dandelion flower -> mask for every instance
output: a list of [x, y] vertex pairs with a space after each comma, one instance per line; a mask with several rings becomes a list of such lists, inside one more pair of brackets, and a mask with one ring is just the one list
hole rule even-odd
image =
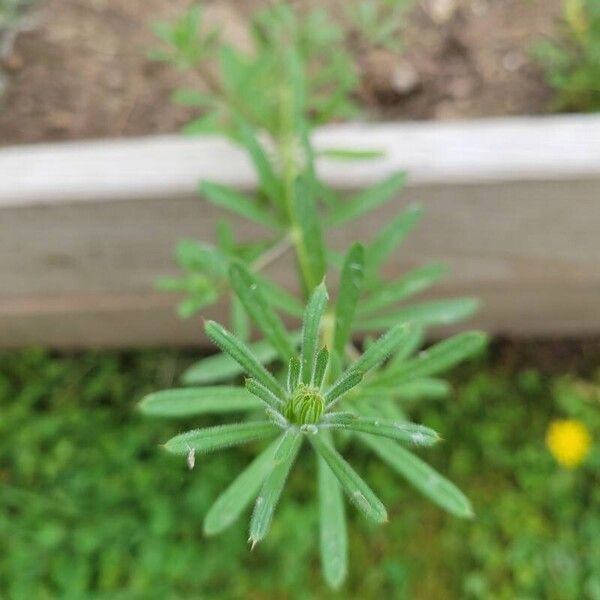
[[586, 426], [580, 421], [572, 419], [560, 419], [552, 421], [547, 431], [546, 440], [546, 444], [558, 463], [565, 468], [572, 469], [578, 467], [585, 459], [589, 453], [591, 448], [591, 436]]

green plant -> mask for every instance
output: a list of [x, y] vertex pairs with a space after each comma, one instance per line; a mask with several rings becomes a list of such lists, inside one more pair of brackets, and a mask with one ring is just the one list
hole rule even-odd
[[[131, 409], [131, 399], [168, 385], [198, 356], [192, 352], [164, 351], [53, 353], [36, 350], [0, 353], [0, 501], [0, 595], [6, 599], [103, 598], [163, 600], [242, 598], [305, 600], [310, 598], [377, 599], [441, 598], [445, 600], [600, 599], [600, 493], [596, 474], [600, 466], [600, 373], [591, 374], [585, 365], [600, 364], [599, 345], [586, 346], [585, 359], [575, 362], [585, 379], [523, 368], [523, 348], [512, 345], [461, 368], [452, 374], [453, 396], [426, 399], [404, 398], [400, 404], [411, 420], [431, 424], [446, 441], [427, 449], [427, 461], [460, 485], [476, 507], [476, 518], [470, 521], [451, 518], [421, 499], [410, 486], [399, 485], [382, 462], [373, 460], [367, 448], [352, 441], [342, 450], [345, 458], [361, 473], [388, 508], [391, 521], [384, 527], [373, 527], [355, 511], [348, 511], [349, 576], [342, 592], [328, 592], [319, 574], [319, 559], [314, 539], [318, 526], [318, 511], [314, 501], [313, 461], [300, 460], [289, 478], [285, 497], [260, 552], [248, 552], [241, 541], [248, 529], [242, 519], [207, 544], [202, 535], [202, 518], [234, 473], [246, 468], [260, 448], [260, 441], [197, 461], [193, 477], [186, 476], [186, 463], [154, 449], [157, 440], [180, 432], [184, 420], [144, 420]], [[594, 441], [593, 452], [581, 467], [570, 471], [560, 468], [543, 443], [548, 424], [556, 417], [585, 421]], [[563, 365], [567, 346], [551, 342]], [[206, 416], [206, 424], [219, 424], [219, 416]]]
[[345, 7], [345, 12], [349, 23], [354, 30], [367, 44], [381, 47], [396, 52], [402, 49], [402, 33], [401, 28], [404, 14], [410, 4], [410, 0], [364, 0], [360, 2], [350, 2]]
[[595, 0], [565, 0], [564, 10], [563, 35], [559, 40], [547, 40], [538, 43], [535, 49], [535, 56], [544, 68], [546, 81], [556, 90], [556, 107], [560, 110], [573, 110], [581, 112], [591, 112], [600, 110], [600, 4]]
[[[366, 244], [357, 243], [341, 255], [326, 248], [326, 230], [356, 220], [394, 198], [404, 185], [405, 175], [399, 172], [348, 199], [339, 196], [318, 178], [310, 132], [316, 124], [349, 114], [354, 80], [339, 66], [351, 63], [346, 49], [322, 52], [339, 33], [316, 12], [299, 16], [284, 4], [259, 13], [252, 22], [255, 48], [246, 54], [220, 41], [211, 33], [193, 33], [203, 23], [199, 11], [187, 16], [172, 28], [158, 31], [171, 48], [160, 56], [199, 70], [205, 78], [207, 92], [179, 91], [177, 100], [204, 107], [207, 111], [187, 128], [192, 132], [219, 132], [244, 147], [256, 170], [260, 184], [255, 198], [211, 181], [199, 184], [202, 196], [218, 206], [263, 226], [269, 232], [263, 241], [237, 244], [231, 225], [223, 221], [218, 227], [216, 247], [185, 240], [178, 247], [178, 260], [186, 272], [183, 278], [164, 280], [161, 286], [189, 294], [179, 310], [186, 317], [231, 292], [231, 331], [209, 320], [204, 331], [224, 353], [202, 361], [185, 372], [182, 381], [198, 387], [157, 392], [141, 401], [141, 410], [151, 415], [187, 417], [213, 413], [247, 412], [250, 416], [242, 422], [193, 430], [170, 439], [165, 449], [187, 457], [189, 468], [194, 468], [197, 454], [280, 435], [219, 497], [205, 518], [206, 533], [222, 532], [257, 498], [249, 532], [252, 546], [266, 534], [290, 470], [305, 438], [317, 452], [321, 531], [321, 561], [328, 584], [338, 588], [346, 576], [347, 535], [342, 490], [365, 515], [380, 523], [387, 519], [385, 507], [333, 445], [359, 440], [430, 499], [460, 518], [472, 515], [470, 503], [456, 487], [397, 442], [429, 445], [438, 440], [433, 430], [407, 422], [396, 401], [402, 397], [444, 395], [448, 387], [434, 376], [483, 349], [486, 337], [478, 332], [458, 335], [418, 354], [426, 326], [451, 323], [470, 315], [478, 304], [471, 298], [432, 301], [405, 306], [400, 303], [433, 285], [445, 271], [439, 264], [419, 268], [394, 281], [384, 281], [379, 274], [382, 266], [421, 216], [418, 207], [408, 207]], [[261, 270], [293, 248], [302, 299], [297, 298], [267, 278]], [[338, 295], [330, 305], [323, 279], [331, 269], [339, 270]], [[376, 340], [367, 340], [362, 355], [352, 341], [355, 333], [388, 330]], [[302, 321], [301, 331], [287, 332], [277, 310]], [[249, 376], [245, 388], [220, 384], [243, 374]], [[205, 55], [218, 57], [218, 76], [201, 60]], [[265, 339], [247, 344], [252, 321]], [[358, 158], [355, 154], [338, 149], [329, 155]]]
[[17, 33], [21, 30], [27, 28], [25, 21], [25, 15], [28, 9], [35, 4], [36, 0], [0, 0], [0, 57], [6, 57], [11, 52]]

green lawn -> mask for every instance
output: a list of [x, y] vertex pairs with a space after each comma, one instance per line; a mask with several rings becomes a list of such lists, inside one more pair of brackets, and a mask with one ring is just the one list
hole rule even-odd
[[39, 350], [0, 354], [0, 598], [203, 599], [400, 598], [445, 600], [462, 599], [600, 599], [600, 491], [596, 474], [600, 465], [600, 443], [581, 469], [562, 471], [544, 446], [545, 429], [552, 418], [570, 415], [584, 420], [596, 441], [600, 432], [600, 389], [590, 374], [586, 381], [548, 375], [489, 357], [454, 376], [454, 395], [406, 408], [414, 418], [439, 430], [446, 441], [437, 448], [420, 452], [467, 493], [478, 511], [474, 522], [455, 521], [427, 502], [369, 455], [351, 445], [344, 449], [390, 509], [390, 524], [376, 529], [352, 512], [350, 539], [351, 572], [346, 588], [334, 595], [322, 585], [316, 550], [317, 532], [310, 453], [294, 472], [269, 537], [252, 552], [247, 549], [247, 519], [219, 538], [204, 539], [201, 520], [214, 497], [257, 449], [254, 445], [196, 459], [196, 470], [189, 472], [184, 461], [165, 455], [158, 445], [189, 424], [145, 419], [135, 412], [135, 402], [148, 391], [172, 385], [191, 356], [165, 352], [93, 353], [59, 358]]

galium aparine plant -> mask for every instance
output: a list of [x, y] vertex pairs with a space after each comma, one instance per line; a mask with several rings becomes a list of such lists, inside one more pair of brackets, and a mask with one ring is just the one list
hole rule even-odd
[[[399, 323], [368, 346], [365, 352], [343, 369], [322, 343], [328, 296], [323, 282], [316, 288], [306, 304], [300, 336], [300, 354], [294, 349], [299, 336], [289, 335], [264, 295], [258, 282], [244, 265], [238, 262], [230, 267], [230, 277], [236, 294], [269, 341], [288, 362], [283, 378], [278, 378], [265, 368], [246, 344], [218, 323], [209, 320], [205, 325], [206, 335], [248, 375], [244, 386], [209, 386], [159, 392], [148, 396], [140, 403], [143, 413], [162, 416], [188, 416], [206, 413], [247, 411], [262, 417], [231, 424], [191, 430], [174, 437], [165, 444], [166, 450], [186, 457], [189, 467], [193, 469], [197, 455], [257, 440], [275, 438], [218, 498], [205, 518], [205, 532], [210, 534], [218, 533], [234, 522], [253, 500], [254, 505], [249, 534], [252, 547], [266, 535], [290, 470], [303, 443], [308, 442], [317, 455], [319, 500], [321, 515], [321, 552], [324, 571], [329, 582], [338, 587], [346, 576], [347, 533], [342, 493], [368, 518], [378, 523], [387, 521], [387, 510], [370, 487], [336, 449], [332, 433], [347, 431], [420, 489], [457, 516], [468, 517], [472, 514], [471, 504], [460, 491], [410, 452], [405, 446], [430, 446], [440, 441], [437, 433], [428, 427], [381, 414], [387, 406], [382, 402], [379, 412], [371, 408], [377, 397], [384, 398], [394, 389], [435, 374], [480, 349], [486, 340], [481, 333], [460, 334], [409, 360], [386, 362], [389, 357], [408, 356], [413, 348], [420, 329], [408, 323]], [[338, 329], [351, 316], [345, 303], [338, 303], [346, 314], [336, 313]]]
[[[406, 180], [405, 173], [393, 173], [377, 184], [346, 198], [320, 180], [316, 167], [317, 158], [356, 160], [379, 155], [373, 150], [315, 149], [310, 135], [314, 126], [355, 113], [352, 96], [357, 80], [353, 57], [344, 44], [345, 33], [320, 10], [300, 15], [280, 1], [255, 15], [250, 26], [254, 47], [247, 53], [221, 41], [217, 32], [203, 29], [201, 11], [193, 9], [172, 28], [162, 25], [156, 31], [169, 48], [157, 57], [201, 74], [206, 90], [180, 90], [176, 99], [204, 111], [186, 130], [191, 133], [219, 133], [244, 148], [258, 176], [257, 191], [251, 195], [215, 182], [201, 181], [200, 195], [215, 206], [263, 228], [266, 236], [254, 242], [238, 242], [232, 224], [223, 220], [217, 227], [216, 244], [185, 240], [178, 245], [177, 257], [184, 276], [161, 281], [162, 288], [187, 294], [179, 314], [188, 318], [210, 304], [229, 298], [229, 329], [209, 320], [204, 331], [222, 353], [201, 360], [182, 375], [187, 387], [151, 393], [139, 404], [146, 415], [195, 418], [211, 414], [246, 415], [230, 424], [194, 429], [167, 441], [165, 449], [185, 459], [192, 470], [202, 454], [261, 439], [269, 444], [223, 491], [205, 517], [204, 530], [210, 536], [229, 527], [254, 502], [249, 534], [252, 547], [266, 535], [289, 473], [303, 444], [312, 448], [316, 456], [322, 570], [328, 583], [336, 589], [346, 578], [348, 545], [344, 493], [364, 516], [378, 523], [387, 521], [387, 511], [370, 487], [339, 452], [340, 442], [361, 444], [432, 501], [459, 518], [472, 516], [472, 508], [465, 495], [412, 451], [439, 442], [439, 436], [426, 426], [409, 422], [401, 404], [406, 400], [447, 397], [450, 386], [436, 376], [483, 349], [486, 336], [477, 332], [461, 333], [421, 351], [427, 327], [453, 323], [472, 315], [478, 304], [473, 298], [444, 299], [405, 304], [438, 281], [446, 270], [439, 264], [418, 267], [392, 281], [382, 276], [383, 267], [421, 217], [421, 208], [411, 205], [400, 212], [368, 241], [356, 243], [342, 253], [327, 247], [326, 232], [358, 221], [398, 196]], [[264, 274], [269, 265], [284, 259], [293, 252], [300, 297], [290, 293]], [[329, 301], [324, 281], [331, 271], [338, 282], [335, 300]], [[287, 330], [279, 314], [302, 323], [298, 330]], [[263, 335], [261, 340], [249, 342], [252, 325]], [[362, 354], [353, 341], [358, 334], [365, 337]], [[231, 385], [245, 375], [245, 385]]]

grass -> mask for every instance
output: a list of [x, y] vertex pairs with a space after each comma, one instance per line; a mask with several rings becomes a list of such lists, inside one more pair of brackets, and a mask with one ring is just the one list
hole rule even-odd
[[348, 584], [336, 597], [322, 585], [316, 551], [317, 529], [310, 462], [295, 470], [268, 539], [249, 553], [245, 519], [221, 537], [205, 539], [201, 521], [213, 498], [255, 453], [252, 446], [197, 459], [195, 471], [161, 451], [159, 444], [188, 425], [142, 418], [133, 407], [144, 393], [171, 385], [190, 357], [169, 352], [95, 353], [61, 357], [36, 350], [0, 354], [0, 598], [133, 599], [241, 598], [260, 599], [348, 598], [477, 599], [600, 599], [600, 491], [596, 483], [600, 454], [596, 446], [586, 464], [573, 472], [560, 469], [544, 446], [544, 435], [551, 418], [569, 416], [584, 420], [596, 441], [600, 432], [600, 386], [590, 370], [586, 379], [548, 374], [518, 365], [522, 360], [499, 360], [498, 353], [455, 376], [453, 397], [408, 407], [413, 417], [439, 430], [446, 441], [440, 448], [425, 451], [428, 459], [471, 497], [478, 513], [473, 522], [456, 521], [429, 504], [369, 455], [352, 446], [353, 462], [389, 507], [390, 524], [375, 529], [353, 512], [350, 533], [351, 572]]

